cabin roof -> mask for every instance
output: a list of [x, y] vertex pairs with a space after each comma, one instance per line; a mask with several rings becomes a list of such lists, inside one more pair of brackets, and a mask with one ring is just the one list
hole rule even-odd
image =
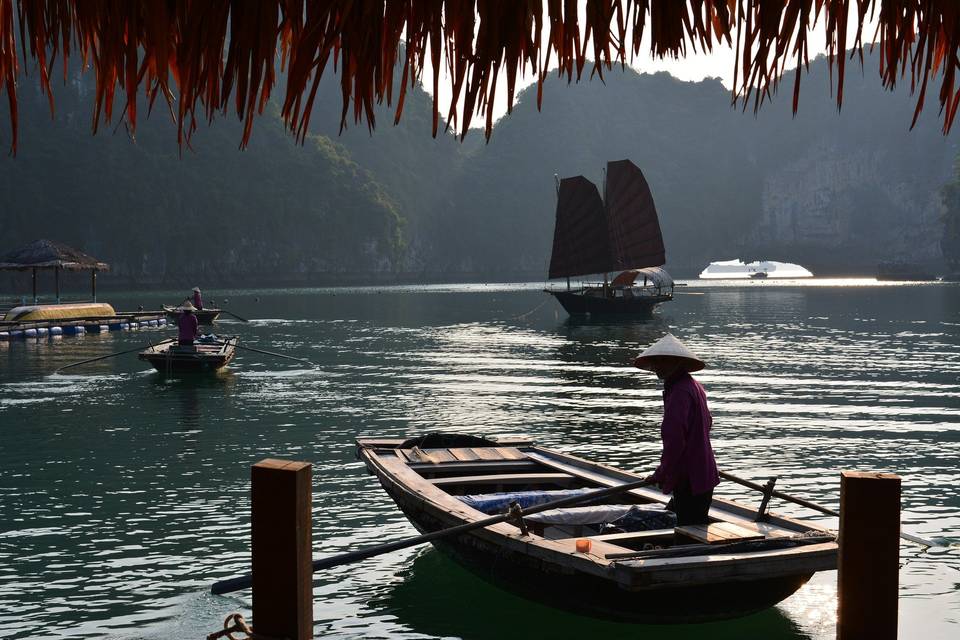
[[[949, 131], [960, 103], [956, 81], [960, 60], [960, 20], [956, 0], [780, 0], [691, 0], [683, 2], [588, 0], [581, 16], [578, 3], [391, 0], [387, 2], [264, 0], [253, 4], [213, 1], [95, 3], [78, 0], [56, 0], [19, 3], [0, 19], [0, 87], [10, 94], [13, 151], [17, 145], [16, 83], [28, 56], [35, 60], [41, 86], [54, 106], [52, 89], [68, 55], [81, 58], [97, 77], [93, 129], [119, 115], [135, 133], [139, 97], [165, 100], [178, 126], [178, 141], [185, 145], [198, 122], [232, 110], [244, 123], [241, 145], [248, 142], [255, 114], [262, 113], [277, 82], [276, 62], [281, 62], [280, 109], [287, 128], [303, 141], [321, 74], [337, 72], [343, 106], [341, 126], [351, 117], [374, 128], [376, 104], [395, 105], [395, 120], [400, 120], [406, 90], [427, 73], [432, 78], [434, 101], [433, 135], [437, 134], [441, 113], [437, 98], [439, 82], [447, 83], [451, 96], [444, 115], [448, 125], [465, 133], [475, 115], [484, 117], [487, 136], [491, 134], [498, 77], [506, 77], [508, 103], [512, 106], [518, 78], [530, 73], [541, 84], [552, 71], [569, 82], [603, 74], [648, 48], [654, 58], [679, 57], [723, 46], [736, 51], [734, 96], [755, 109], [776, 91], [785, 75], [791, 73], [794, 111], [798, 103], [801, 76], [808, 60], [808, 39], [825, 40], [838, 107], [842, 102], [848, 48], [863, 54], [864, 34], [880, 49], [879, 77], [888, 90], [907, 77], [917, 96], [914, 123], [924, 103], [928, 81], [938, 77], [944, 131]], [[395, 86], [394, 69], [402, 69], [402, 80]], [[538, 108], [544, 94], [537, 88]]]
[[109, 265], [76, 249], [60, 243], [44, 239], [40, 239], [10, 252], [0, 257], [0, 270], [11, 270], [50, 269], [59, 268], [67, 270], [86, 270], [105, 271], [110, 269]]

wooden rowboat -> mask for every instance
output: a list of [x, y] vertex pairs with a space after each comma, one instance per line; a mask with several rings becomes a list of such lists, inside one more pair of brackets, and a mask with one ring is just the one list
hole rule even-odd
[[156, 344], [139, 353], [138, 358], [149, 362], [154, 368], [163, 373], [199, 373], [215, 371], [224, 367], [234, 358], [238, 337], [230, 337], [222, 340], [207, 342], [197, 341], [192, 345], [180, 345], [175, 341]]
[[[622, 621], [653, 623], [698, 622], [743, 616], [772, 606], [796, 592], [815, 572], [836, 569], [838, 547], [833, 534], [818, 525], [766, 512], [759, 519], [756, 507], [714, 497], [708, 525], [675, 526], [675, 517], [664, 508], [670, 497], [653, 488], [640, 488], [607, 499], [600, 504], [548, 511], [433, 541], [434, 546], [483, 578], [528, 598], [587, 615]], [[433, 434], [415, 439], [358, 438], [358, 456], [420, 533], [426, 533], [480, 520], [502, 511], [510, 500], [527, 507], [570, 495], [570, 491], [614, 486], [642, 479], [637, 475], [536, 445], [525, 439], [486, 440], [457, 434]]]
[[[205, 308], [193, 312], [197, 318], [200, 325], [211, 325], [216, 321], [222, 311], [220, 308]], [[180, 308], [167, 305], [162, 306], [169, 320], [174, 321], [178, 320], [179, 316], [182, 312]]]

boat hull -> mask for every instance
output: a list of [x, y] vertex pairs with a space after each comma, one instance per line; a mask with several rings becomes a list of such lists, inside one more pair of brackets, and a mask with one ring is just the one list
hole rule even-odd
[[[200, 325], [211, 325], [216, 321], [221, 313], [221, 309], [202, 309], [202, 310], [193, 311]], [[165, 307], [166, 314], [169, 320], [173, 321], [177, 321], [181, 312], [173, 308]]]
[[[775, 605], [793, 594], [809, 580], [812, 574], [804, 574], [680, 587], [630, 590], [608, 580], [518, 552], [470, 533], [432, 542], [435, 548], [477, 576], [503, 589], [556, 608], [610, 621], [649, 624], [694, 623], [737, 618], [764, 610]], [[428, 533], [456, 525], [459, 521], [432, 514], [419, 502], [406, 499], [403, 494], [387, 490], [400, 509], [421, 533]]]
[[237, 349], [232, 341], [226, 344], [223, 348], [213, 352], [207, 351], [207, 347], [201, 343], [197, 351], [180, 351], [174, 346], [169, 345], [159, 348], [152, 348], [138, 355], [139, 359], [149, 362], [158, 372], [171, 375], [212, 373], [224, 367], [231, 362]]
[[672, 299], [671, 295], [640, 296], [629, 298], [609, 298], [572, 291], [558, 291], [546, 290], [549, 294], [553, 295], [570, 315], [597, 315], [650, 317], [657, 306]]

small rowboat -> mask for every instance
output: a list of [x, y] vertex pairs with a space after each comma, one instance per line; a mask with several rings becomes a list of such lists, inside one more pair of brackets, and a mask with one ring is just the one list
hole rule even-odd
[[222, 340], [206, 342], [199, 340], [192, 345], [180, 345], [174, 341], [153, 345], [138, 354], [138, 359], [148, 361], [154, 368], [163, 373], [178, 373], [209, 372], [220, 370], [234, 358], [238, 337], [229, 337]]
[[[766, 512], [735, 501], [713, 498], [709, 524], [676, 526], [674, 514], [664, 508], [670, 496], [644, 486], [589, 505], [546, 511], [435, 540], [435, 547], [482, 577], [520, 595], [564, 609], [611, 620], [651, 623], [699, 622], [743, 616], [772, 606], [796, 592], [815, 572], [836, 569], [838, 547], [834, 535], [818, 525]], [[526, 508], [585, 491], [641, 480], [641, 476], [542, 447], [523, 439], [488, 440], [457, 434], [433, 434], [406, 440], [374, 437], [357, 439], [358, 456], [420, 533], [426, 533], [477, 521], [507, 511], [512, 502]]]
[[[214, 323], [222, 312], [220, 308], [205, 308], [193, 312], [197, 318], [200, 325], [210, 325]], [[179, 316], [182, 312], [180, 308], [167, 305], [162, 306], [169, 320], [174, 321], [178, 320]]]

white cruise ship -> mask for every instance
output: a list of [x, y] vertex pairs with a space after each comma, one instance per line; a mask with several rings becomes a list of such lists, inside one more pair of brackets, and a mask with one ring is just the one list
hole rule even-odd
[[733, 260], [713, 262], [699, 274], [699, 279], [751, 279], [774, 278], [802, 278], [813, 277], [813, 273], [800, 265], [773, 261], [761, 261], [745, 263], [738, 259]]

